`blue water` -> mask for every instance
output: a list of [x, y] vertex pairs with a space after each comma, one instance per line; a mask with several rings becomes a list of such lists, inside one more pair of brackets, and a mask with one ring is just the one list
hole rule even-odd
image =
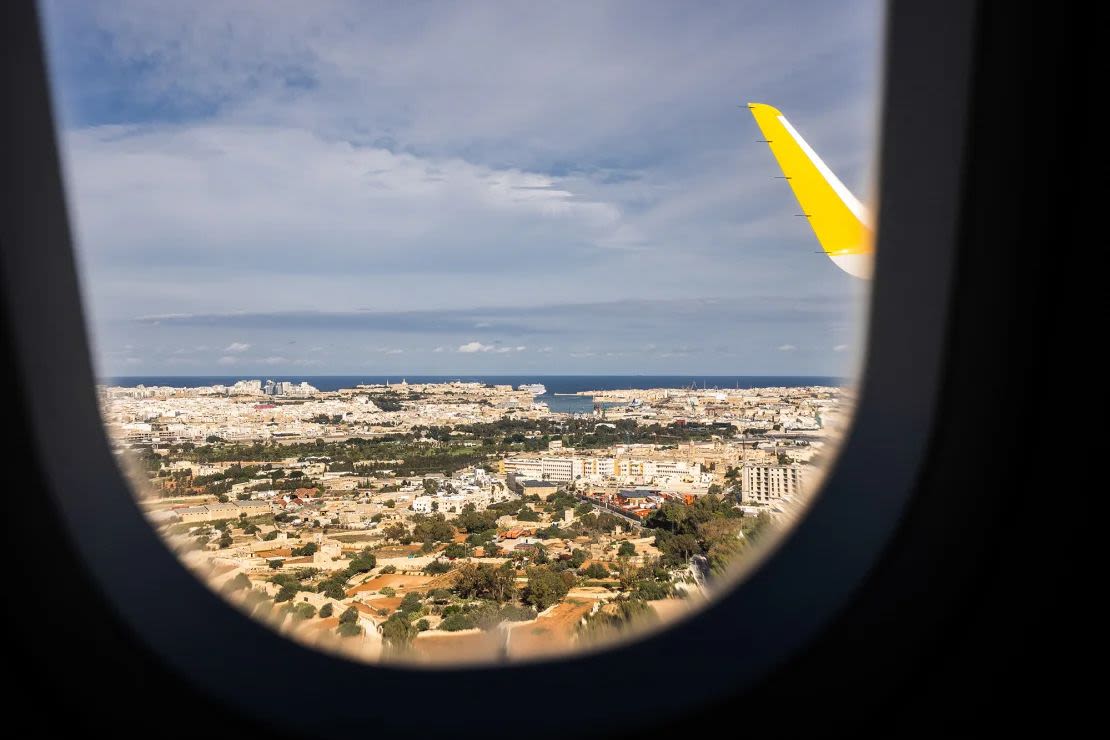
[[696, 386], [700, 388], [744, 388], [822, 386], [842, 386], [846, 381], [841, 378], [822, 376], [685, 376], [625, 375], [507, 375], [455, 376], [386, 376], [364, 375], [341, 376], [283, 375], [270, 378], [255, 376], [245, 378], [241, 376], [124, 376], [108, 378], [101, 381], [108, 385], [130, 387], [141, 385], [150, 386], [193, 387], [219, 384], [228, 385], [243, 379], [306, 382], [325, 392], [365, 384], [399, 383], [403, 379], [410, 383], [431, 383], [456, 381], [519, 385], [542, 383], [548, 391], [536, 399], [547, 404], [554, 413], [584, 413], [592, 410], [593, 399], [589, 396], [558, 396], [553, 394], [595, 390], [678, 388]]

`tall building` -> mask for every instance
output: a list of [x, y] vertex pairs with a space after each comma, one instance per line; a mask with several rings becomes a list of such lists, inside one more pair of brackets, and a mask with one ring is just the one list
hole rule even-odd
[[746, 503], [763, 504], [786, 497], [794, 496], [803, 492], [802, 472], [798, 464], [790, 465], [745, 465], [742, 474], [741, 487], [742, 501]]
[[636, 457], [583, 456], [567, 457], [545, 456], [536, 458], [509, 458], [504, 461], [504, 471], [525, 478], [566, 483], [580, 479], [593, 479], [610, 477], [651, 479], [662, 478], [699, 478], [703, 472], [700, 464], [669, 460], [655, 460]]

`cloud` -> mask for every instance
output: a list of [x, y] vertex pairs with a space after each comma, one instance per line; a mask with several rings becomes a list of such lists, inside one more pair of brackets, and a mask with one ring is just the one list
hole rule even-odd
[[[244, 335], [258, 347], [321, 345], [314, 358], [330, 371], [365, 372], [365, 348], [375, 342], [399, 352], [375, 356], [375, 369], [410, 370], [418, 357], [426, 371], [707, 371], [833, 373], [845, 366], [843, 350], [725, 355], [707, 348], [684, 356], [655, 348], [681, 347], [703, 333], [738, 347], [777, 346], [787, 337], [805, 348], [855, 342], [852, 329], [830, 333], [830, 325], [849, 322], [861, 286], [814, 252], [813, 240], [750, 118], [737, 102], [771, 98], [843, 181], [865, 199], [873, 133], [882, 10], [879, 3], [710, 4], [687, 8], [650, 0], [619, 0], [563, 6], [476, 7], [370, 6], [355, 2], [269, 6], [200, 0], [150, 11], [132, 0], [79, 3], [44, 0], [43, 10], [77, 242], [100, 368], [122, 367], [123, 357], [101, 349], [134, 337], [144, 371], [170, 359], [166, 346], [227, 347], [200, 360], [212, 367], [235, 354], [250, 363]], [[608, 349], [595, 355], [634, 359], [578, 362], [561, 350], [574, 342]]]
[[241, 358], [236, 357], [232, 356], [221, 356], [218, 360], [219, 365], [228, 365], [237, 364], [241, 362]]
[[232, 342], [231, 344], [224, 348], [224, 352], [240, 353], [250, 349], [251, 345], [247, 343], [237, 342]]
[[458, 346], [457, 352], [462, 353], [490, 352], [496, 348], [491, 345], [485, 345], [477, 341], [471, 341], [471, 342]]
[[[75, 211], [84, 242], [100, 264], [137, 267], [145, 260], [186, 270], [209, 264], [280, 275], [313, 270], [334, 274], [355, 271], [423, 272], [504, 269], [511, 265], [539, 264], [547, 251], [568, 248], [583, 255], [615, 235], [622, 218], [620, 206], [594, 195], [557, 186], [552, 176], [517, 168], [475, 164], [456, 157], [423, 157], [330, 138], [320, 133], [290, 126], [205, 123], [188, 126], [100, 126], [68, 132], [67, 145], [74, 166]], [[272, 257], [294, 254], [311, 242], [316, 259], [298, 262]], [[190, 312], [150, 312], [149, 320], [179, 318]], [[430, 167], [443, 174], [430, 181], [425, 174]], [[117, 227], [123, 218], [129, 223], [125, 231]], [[521, 241], [532, 249], [519, 250]]]
[[778, 351], [783, 352], [792, 352], [797, 350], [796, 346], [792, 344], [783, 344], [778, 347]]
[[845, 344], [840, 344], [833, 347], [833, 352], [843, 352], [849, 349], [849, 345]]

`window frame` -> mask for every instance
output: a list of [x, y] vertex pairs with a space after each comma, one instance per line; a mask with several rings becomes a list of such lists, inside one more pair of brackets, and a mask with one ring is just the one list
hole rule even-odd
[[[752, 684], [812, 640], [859, 587], [889, 541], [912, 495], [930, 442], [949, 327], [948, 313], [960, 227], [976, 8], [974, 3], [915, 5], [896, 1], [888, 7], [880, 163], [878, 243], [866, 358], [862, 369], [856, 413], [838, 458], [809, 512], [744, 582], [695, 615], [641, 640], [553, 661], [429, 669], [355, 663], [309, 649], [244, 617], [185, 569], [144, 519], [117, 467], [100, 418], [67, 215], [43, 54], [33, 4], [4, 4], [3, 20], [23, 42], [8, 48], [0, 95], [16, 103], [1, 114], [5, 191], [0, 220], [0, 278], [15, 356], [10, 359], [53, 501], [89, 574], [140, 640], [183, 676], [222, 702], [290, 728], [320, 731], [322, 726], [358, 728], [372, 715], [375, 731], [401, 730], [418, 716], [422, 732], [451, 731], [473, 703], [472, 694], [458, 688], [479, 685], [497, 700], [498, 718], [516, 724], [534, 718], [536, 693], [569, 697], [601, 689], [599, 678], [620, 682], [624, 691], [645, 697], [660, 690], [665, 670], [689, 684], [684, 692], [667, 692], [667, 707], [654, 702], [652, 712], [679, 715]], [[624, 727], [643, 719], [636, 703], [584, 703], [564, 719], [548, 716], [544, 727], [528, 724], [541, 734], [561, 734], [569, 727]], [[324, 718], [297, 702], [274, 701], [273, 688], [257, 676], [303, 675], [305, 700], [322, 699], [335, 715]]]

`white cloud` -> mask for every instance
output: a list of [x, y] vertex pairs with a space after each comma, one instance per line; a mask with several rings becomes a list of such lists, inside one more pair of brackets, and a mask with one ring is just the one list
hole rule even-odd
[[224, 365], [229, 365], [236, 364], [240, 362], [240, 358], [235, 357], [231, 356], [223, 356], [218, 359], [219, 364]]
[[[104, 126], [70, 131], [66, 147], [72, 162], [75, 213], [84, 247], [97, 262], [127, 263], [132, 270], [146, 270], [159, 284], [167, 282], [165, 265], [272, 270], [281, 267], [268, 259], [276, 254], [291, 254], [311, 242], [319, 265], [332, 274], [498, 268], [551, 252], [568, 244], [597, 245], [619, 226], [622, 209], [597, 197], [556, 186], [552, 176], [516, 168], [494, 168], [451, 157], [424, 157], [354, 144], [293, 126], [202, 123], [189, 126]], [[188, 316], [185, 312], [145, 314], [150, 322]], [[518, 249], [521, 239], [530, 243], [527, 253]]]
[[[743, 2], [683, 11], [683, 33], [673, 33], [674, 10], [638, 2], [519, 7], [508, 15], [494, 7], [382, 10], [357, 3], [291, 4], [274, 13], [266, 4], [172, 3], [154, 13], [130, 0], [105, 3], [43, 2], [46, 30], [58, 74], [59, 115], [80, 259], [86, 272], [91, 323], [106, 347], [135, 328], [104, 328], [121, 316], [147, 318], [136, 354], [165, 359], [155, 348], [210, 343], [204, 362], [233, 363], [250, 348], [240, 337], [277, 351], [285, 338], [329, 343], [320, 359], [332, 371], [361, 368], [368, 343], [450, 354], [466, 332], [481, 339], [459, 346], [458, 353], [497, 353], [505, 370], [527, 367], [541, 342], [598, 344], [622, 335], [643, 366], [610, 363], [607, 368], [653, 371], [734, 369], [702, 352], [683, 361], [655, 359], [697, 332], [725, 336], [738, 347], [775, 347], [788, 336], [803, 347], [827, 347], [829, 319], [845, 321], [857, 286], [817, 255], [789, 193], [746, 111], [736, 109], [739, 79], [746, 95], [770, 95], [850, 189], [867, 180], [882, 11], [878, 3], [775, 5], [755, 11]], [[568, 302], [649, 295], [754, 296], [776, 290], [798, 301], [827, 300], [820, 322], [793, 307], [729, 319], [681, 314], [687, 325], [665, 331], [642, 317], [627, 319], [602, 313], [542, 333], [502, 330], [514, 310], [547, 297]], [[403, 329], [313, 339], [320, 324], [222, 332], [198, 322], [171, 329], [172, 319], [229, 311], [455, 310], [470, 305], [483, 292], [503, 311], [425, 341]], [[750, 352], [737, 372], [836, 373], [846, 354]], [[785, 65], [768, 63], [784, 47], [796, 50]], [[855, 342], [849, 329], [832, 341]], [[119, 125], [102, 125], [106, 109]]]
[[840, 344], [833, 347], [833, 352], [843, 352], [849, 349], [849, 345], [845, 344]]
[[797, 346], [790, 344], [783, 344], [778, 347], [778, 350], [782, 352], [791, 352], [797, 350]]

